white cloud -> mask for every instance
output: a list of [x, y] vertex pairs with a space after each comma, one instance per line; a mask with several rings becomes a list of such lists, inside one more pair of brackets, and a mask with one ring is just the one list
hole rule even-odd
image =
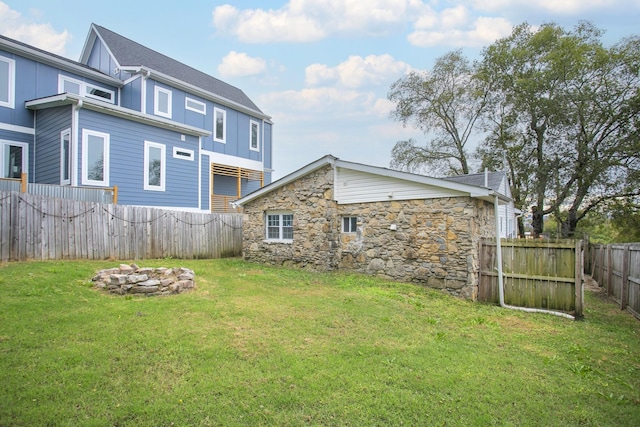
[[419, 0], [370, 0], [366, 2], [359, 0], [291, 0], [280, 9], [245, 9], [241, 11], [229, 4], [216, 7], [213, 11], [213, 24], [219, 32], [235, 36], [240, 40], [248, 43], [289, 42], [306, 42], [320, 40], [333, 34], [352, 35], [384, 35], [394, 28], [402, 28], [408, 17], [412, 16], [425, 5]]
[[261, 58], [251, 57], [245, 53], [239, 53], [235, 51], [231, 51], [222, 59], [222, 63], [218, 67], [218, 73], [223, 77], [238, 77], [256, 75], [263, 73], [266, 69], [266, 64], [265, 60]]
[[411, 70], [410, 65], [404, 62], [395, 60], [392, 56], [388, 54], [382, 55], [370, 55], [365, 57], [359, 56], [351, 56], [345, 61], [334, 67], [329, 67], [323, 64], [313, 64], [307, 67], [305, 71], [305, 79], [307, 84], [313, 86], [318, 86], [324, 84], [332, 84], [339, 83], [341, 86], [349, 88], [357, 88], [365, 86], [372, 86], [387, 85]]
[[412, 44], [419, 47], [442, 46], [484, 46], [492, 43], [496, 40], [511, 33], [513, 24], [503, 17], [481, 17], [472, 18], [470, 13], [463, 5], [452, 8], [446, 9], [441, 12], [431, 12], [420, 17], [415, 24], [415, 31], [408, 35], [407, 39]]
[[0, 33], [6, 36], [20, 41], [60, 55], [65, 55], [67, 44], [71, 41], [71, 36], [66, 30], [62, 32], [58, 32], [49, 24], [36, 24], [23, 17], [20, 13], [11, 9], [5, 2], [0, 2]]

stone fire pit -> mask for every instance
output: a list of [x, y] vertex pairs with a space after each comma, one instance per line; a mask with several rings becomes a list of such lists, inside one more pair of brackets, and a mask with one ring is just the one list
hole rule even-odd
[[119, 267], [115, 268], [100, 270], [92, 279], [95, 288], [106, 290], [110, 293], [120, 295], [125, 295], [136, 294], [148, 296], [153, 296], [178, 294], [195, 288], [194, 278], [195, 274], [192, 270], [180, 267], [174, 268], [142, 268], [134, 264], [128, 265], [122, 263]]

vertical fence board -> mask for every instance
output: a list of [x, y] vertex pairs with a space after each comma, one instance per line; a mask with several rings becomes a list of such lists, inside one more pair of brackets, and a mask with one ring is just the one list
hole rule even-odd
[[[517, 306], [574, 312], [577, 317], [582, 316], [582, 258], [580, 241], [542, 241], [519, 239], [514, 240], [505, 239], [501, 241], [503, 263], [504, 299], [507, 304]], [[492, 239], [482, 239], [479, 261], [480, 273], [478, 299], [482, 301], [499, 302], [498, 281], [496, 270], [496, 242]]]
[[96, 202], [85, 202], [14, 192], [0, 192], [0, 260], [5, 262], [32, 259], [141, 259], [170, 257], [181, 258], [214, 258], [222, 256], [236, 256], [242, 253], [242, 217], [238, 214], [215, 214], [104, 204]]
[[629, 311], [640, 319], [640, 243], [597, 245], [592, 250], [598, 254], [594, 259], [594, 264], [592, 268], [595, 273], [592, 277], [599, 285], [607, 290], [607, 295], [619, 304], [621, 308]]

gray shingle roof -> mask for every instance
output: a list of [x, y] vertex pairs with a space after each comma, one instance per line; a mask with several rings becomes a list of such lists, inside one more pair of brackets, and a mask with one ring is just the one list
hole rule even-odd
[[488, 186], [485, 185], [485, 173], [469, 174], [450, 177], [445, 177], [441, 179], [472, 185], [482, 187], [486, 187], [491, 189], [495, 191], [499, 191], [502, 182], [505, 176], [505, 172], [503, 170], [498, 172], [488, 172]]
[[94, 23], [93, 26], [102, 38], [120, 66], [143, 66], [182, 81], [256, 111], [262, 112], [252, 100], [241, 90], [220, 80], [142, 45]]

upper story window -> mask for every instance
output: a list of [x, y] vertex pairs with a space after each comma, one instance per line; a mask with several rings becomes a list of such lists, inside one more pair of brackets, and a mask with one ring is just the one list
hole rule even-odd
[[345, 233], [355, 233], [357, 230], [357, 217], [353, 216], [351, 217], [343, 217], [342, 220], [342, 232]]
[[226, 111], [218, 108], [214, 108], [214, 141], [219, 142], [226, 143]]
[[185, 108], [188, 110], [196, 112], [201, 114], [206, 115], [206, 104], [203, 102], [193, 99], [194, 98], [185, 97]]
[[109, 186], [109, 164], [110, 134], [84, 129], [82, 132], [82, 185]]
[[178, 147], [174, 147], [173, 150], [173, 158], [174, 158], [193, 161], [194, 159], [194, 150], [191, 150]]
[[113, 103], [115, 102], [115, 92], [106, 88], [67, 77], [63, 76], [59, 76], [59, 93], [70, 93]]
[[165, 145], [147, 141], [144, 142], [144, 190], [165, 191], [166, 173], [166, 165], [165, 156], [166, 150]]
[[10, 108], [14, 108], [15, 82], [15, 60], [0, 56], [0, 106]]
[[154, 114], [160, 116], [164, 117], [171, 118], [172, 114], [171, 103], [172, 105], [172, 94], [170, 90], [155, 86], [154, 93]]
[[255, 121], [251, 120], [250, 123], [250, 149], [255, 151], [259, 151], [259, 123]]
[[274, 212], [266, 214], [266, 240], [290, 242], [293, 240], [293, 213], [278, 213]]

